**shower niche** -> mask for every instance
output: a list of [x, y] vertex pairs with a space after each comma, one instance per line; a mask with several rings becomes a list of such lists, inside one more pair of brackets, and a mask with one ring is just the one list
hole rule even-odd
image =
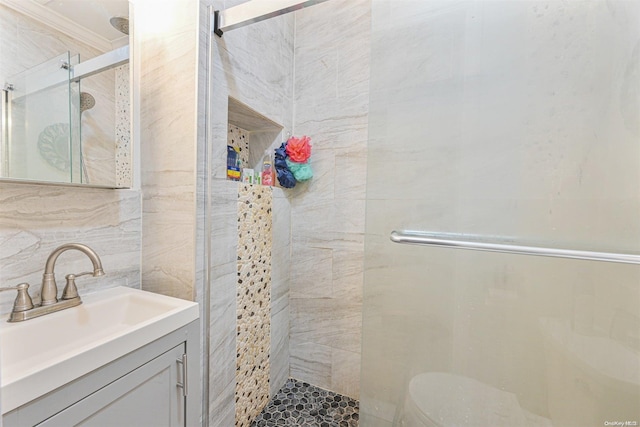
[[227, 180], [236, 181], [242, 181], [248, 184], [262, 184], [261, 175], [264, 159], [273, 160], [273, 151], [286, 137], [282, 126], [248, 106], [232, 98], [229, 98], [228, 107], [227, 154]]

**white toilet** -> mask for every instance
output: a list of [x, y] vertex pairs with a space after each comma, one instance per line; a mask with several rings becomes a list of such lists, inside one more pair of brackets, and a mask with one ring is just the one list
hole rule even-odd
[[432, 372], [419, 374], [411, 379], [400, 419], [400, 425], [407, 427], [486, 427], [551, 426], [549, 420], [524, 411], [513, 393], [505, 392], [470, 378], [447, 373]]

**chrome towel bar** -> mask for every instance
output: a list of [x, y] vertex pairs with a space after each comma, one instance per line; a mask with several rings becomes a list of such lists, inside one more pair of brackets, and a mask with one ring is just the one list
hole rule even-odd
[[631, 264], [640, 264], [640, 255], [572, 250], [518, 245], [480, 240], [464, 240], [469, 237], [478, 238], [474, 236], [446, 233], [407, 231], [391, 231], [390, 240], [396, 243], [421, 245], [439, 247], [518, 254], [551, 257], [598, 261]]

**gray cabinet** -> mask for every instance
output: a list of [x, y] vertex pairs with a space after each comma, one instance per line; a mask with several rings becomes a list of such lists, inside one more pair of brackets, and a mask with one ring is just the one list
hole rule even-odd
[[198, 321], [188, 325], [90, 373], [3, 416], [4, 427], [20, 427], [31, 426], [54, 427], [85, 426], [98, 427], [162, 427], [195, 426], [200, 424], [199, 367], [199, 354]]
[[185, 345], [180, 345], [156, 358], [43, 422], [37, 425], [44, 427], [73, 426], [100, 426], [173, 427], [184, 426], [184, 398], [181, 387], [176, 386], [179, 382], [178, 366], [185, 351]]

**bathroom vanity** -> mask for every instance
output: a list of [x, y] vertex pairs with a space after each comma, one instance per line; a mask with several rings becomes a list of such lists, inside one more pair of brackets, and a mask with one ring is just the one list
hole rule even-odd
[[[199, 345], [198, 303], [168, 297], [128, 288], [113, 288], [86, 297], [83, 305], [37, 319], [15, 324], [0, 325], [2, 373], [2, 393], [3, 427], [24, 426], [110, 425], [161, 426], [191, 426], [200, 424]], [[25, 333], [29, 334], [14, 351], [12, 344]]]

